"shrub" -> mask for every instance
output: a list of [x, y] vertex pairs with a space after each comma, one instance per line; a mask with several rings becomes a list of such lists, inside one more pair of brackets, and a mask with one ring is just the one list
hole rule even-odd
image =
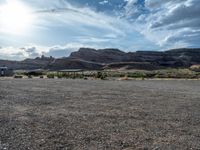
[[23, 76], [21, 75], [14, 75], [14, 78], [23, 78]]
[[146, 74], [142, 72], [136, 72], [132, 73], [128, 73], [128, 77], [135, 78], [145, 78], [146, 76]]
[[37, 77], [45, 74], [42, 72], [37, 72], [31, 71], [33, 72], [28, 72], [23, 74], [29, 77], [30, 76], [37, 76]]
[[155, 72], [149, 72], [147, 73], [146, 74], [146, 78], [153, 78], [157, 75], [156, 74]]
[[104, 80], [106, 77], [106, 75], [101, 72], [97, 72], [96, 77], [96, 78]]
[[64, 76], [64, 74], [62, 73], [58, 73], [57, 76], [59, 78], [63, 78]]
[[52, 73], [48, 73], [50, 74], [47, 74], [47, 78], [54, 78], [56, 76]]

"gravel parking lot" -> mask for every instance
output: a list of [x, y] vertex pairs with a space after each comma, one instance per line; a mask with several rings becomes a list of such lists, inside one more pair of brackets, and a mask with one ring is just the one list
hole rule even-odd
[[158, 81], [111, 81], [89, 80], [46, 79], [12, 79], [0, 78], [0, 149], [9, 150], [98, 150], [133, 150], [137, 149], [146, 150], [150, 149], [159, 150], [172, 150], [178, 149], [182, 150], [195, 149], [200, 149], [200, 81], [186, 81], [180, 80]]

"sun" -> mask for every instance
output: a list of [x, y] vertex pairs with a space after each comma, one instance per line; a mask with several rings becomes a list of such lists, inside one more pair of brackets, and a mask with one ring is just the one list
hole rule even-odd
[[24, 34], [29, 30], [31, 25], [32, 25], [33, 19], [33, 15], [31, 9], [23, 3], [17, 0], [7, 0], [5, 4], [4, 5], [0, 5], [0, 31], [12, 34]]

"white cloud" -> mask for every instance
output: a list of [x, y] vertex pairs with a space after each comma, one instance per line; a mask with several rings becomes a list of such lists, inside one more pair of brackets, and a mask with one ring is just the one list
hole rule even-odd
[[0, 59], [3, 59], [8, 60], [6, 59], [11, 60], [17, 60], [24, 59], [25, 57], [25, 52], [22, 50], [11, 47], [1, 47], [0, 52]]
[[126, 4], [124, 8], [124, 12], [125, 10], [124, 14], [125, 18], [126, 18], [130, 21], [134, 21], [136, 18], [137, 17], [143, 12], [140, 10], [140, 6], [137, 5], [139, 4], [135, 4], [139, 1], [137, 0], [123, 0], [127, 3]]
[[[33, 41], [40, 35], [41, 41], [49, 41], [50, 36], [48, 35], [51, 34], [55, 39], [55, 45], [56, 43], [60, 44], [56, 39], [60, 39], [61, 35], [60, 33], [62, 30], [62, 34], [66, 33], [65, 34], [67, 38], [72, 38], [80, 36], [96, 36], [96, 38], [101, 38], [101, 35], [110, 33], [114, 34], [119, 37], [125, 36], [127, 31], [128, 30], [124, 28], [129, 24], [124, 20], [120, 20], [116, 18], [106, 14], [99, 12], [97, 12], [88, 7], [78, 7], [71, 4], [64, 0], [55, 1], [51, 0], [38, 1], [28, 0], [26, 1], [24, 0], [22, 1], [28, 5], [31, 5], [35, 20], [34, 19], [33, 23], [31, 27], [31, 32], [25, 32], [29, 35], [25, 35], [27, 36], [32, 35], [24, 41], [31, 40], [35, 43], [37, 42]], [[5, 35], [8, 37], [10, 36], [12, 39], [11, 35]], [[2, 32], [0, 28], [0, 34]], [[24, 42], [24, 44], [29, 44], [27, 43]], [[73, 42], [72, 40], [68, 42]], [[103, 1], [104, 3], [107, 1]], [[62, 42], [63, 45], [63, 37]]]
[[[39, 25], [44, 26], [46, 25], [51, 27], [54, 26], [61, 27], [65, 26], [66, 29], [69, 25], [74, 27], [74, 29], [78, 29], [78, 30], [83, 28], [87, 29], [88, 28], [94, 28], [98, 29], [98, 31], [110, 32], [121, 35], [124, 34], [122, 30], [123, 26], [127, 26], [127, 22], [124, 20], [123, 22], [119, 20], [114, 17], [98, 12], [98, 13], [88, 7], [79, 7], [73, 6], [67, 2], [62, 0], [55, 4], [53, 3], [51, 7], [48, 7], [43, 10], [37, 11], [38, 19], [41, 20], [41, 24], [40, 22]], [[50, 3], [52, 2], [47, 2]]]
[[69, 56], [71, 52], [76, 51], [81, 47], [85, 47], [100, 48], [98, 44], [90, 44], [72, 43], [68, 43], [68, 44], [61, 46], [63, 45], [57, 45], [46, 47], [47, 46], [34, 45], [34, 44], [22, 47], [17, 47], [19, 48], [13, 47], [0, 47], [0, 59], [17, 60], [23, 60], [27, 58], [34, 58], [39, 57], [43, 55], [48, 56], [52, 56], [57, 58]]
[[187, 46], [186, 47], [198, 46], [197, 42], [198, 41], [194, 39], [200, 39], [200, 35], [199, 32], [197, 32], [200, 28], [200, 5], [198, 5], [198, 0], [164, 0], [166, 1], [160, 0], [146, 0], [145, 5], [149, 12], [145, 14], [140, 15], [134, 23], [135, 26], [137, 30], [150, 40], [158, 44], [162, 49], [162, 47], [167, 48], [179, 45], [181, 47]]
[[109, 3], [108, 0], [104, 0], [100, 2], [99, 3], [99, 4], [104, 5]]
[[[67, 55], [72, 51], [76, 50], [80, 47], [90, 47], [99, 48], [114, 47], [126, 50], [145, 49], [167, 49], [173, 47], [186, 47], [199, 46], [200, 34], [200, 9], [199, 0], [145, 0], [145, 4], [141, 4], [139, 0], [121, 0], [123, 4], [119, 6], [120, 8], [113, 7], [114, 10], [111, 12], [120, 11], [116, 17], [114, 14], [108, 14], [108, 11], [98, 11], [88, 5], [75, 5], [65, 0], [45, 0], [41, 1], [29, 0], [21, 0], [32, 8], [35, 18], [31, 32], [23, 37], [11, 36], [4, 33], [0, 35], [0, 44], [2, 48], [0, 50], [0, 57], [2, 58], [23, 59], [27, 57], [34, 57], [41, 54], [60, 56], [65, 54]], [[106, 6], [100, 6], [111, 8], [114, 2], [107, 0], [99, 0], [97, 3], [99, 8], [99, 3]], [[24, 47], [23, 45], [29, 45]]]

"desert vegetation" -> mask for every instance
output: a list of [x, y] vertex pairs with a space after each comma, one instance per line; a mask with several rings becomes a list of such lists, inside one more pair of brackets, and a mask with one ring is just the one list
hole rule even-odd
[[197, 72], [200, 72], [200, 65], [192, 65], [190, 68], [190, 70]]
[[168, 79], [199, 79], [200, 77], [200, 73], [197, 68], [198, 67], [193, 67], [189, 69], [164, 69], [148, 71], [146, 70], [111, 70], [91, 71], [75, 72], [67, 73], [52, 71], [46, 71], [38, 73], [16, 73], [15, 77], [18, 76], [26, 77], [30, 78], [34, 77], [47, 78], [57, 78], [62, 79], [60, 78], [69, 79], [87, 79], [85, 78], [100, 79], [104, 80], [107, 79], [115, 79], [120, 78], [127, 77], [131, 79], [139, 79], [137, 78], [144, 79], [153, 79], [158, 78], [163, 79], [167, 78]]

